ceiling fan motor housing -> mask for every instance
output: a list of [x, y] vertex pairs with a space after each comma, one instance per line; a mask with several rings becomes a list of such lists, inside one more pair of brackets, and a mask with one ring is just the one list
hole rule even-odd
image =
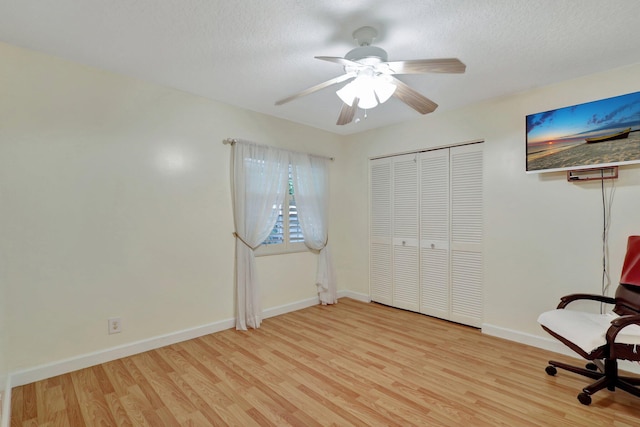
[[381, 62], [386, 62], [388, 57], [387, 53], [384, 49], [374, 46], [361, 46], [355, 48], [350, 51], [345, 55], [345, 59], [364, 64], [371, 65], [377, 64]]

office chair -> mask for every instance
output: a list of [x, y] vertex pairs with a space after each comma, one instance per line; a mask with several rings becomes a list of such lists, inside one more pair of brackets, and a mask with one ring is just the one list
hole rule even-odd
[[[539, 316], [538, 321], [543, 329], [584, 358], [590, 361], [585, 368], [576, 367], [561, 362], [549, 361], [546, 371], [547, 375], [555, 376], [559, 368], [597, 380], [581, 390], [577, 397], [581, 404], [588, 405], [592, 402], [591, 395], [605, 388], [613, 392], [617, 387], [640, 398], [640, 377], [619, 376], [618, 371], [618, 360], [640, 361], [640, 236], [629, 236], [628, 244], [620, 282], [613, 298], [601, 295], [581, 294], [573, 294], [562, 297], [557, 309], [543, 313]], [[566, 308], [572, 301], [589, 300], [613, 305], [612, 312], [598, 314], [572, 310]]]

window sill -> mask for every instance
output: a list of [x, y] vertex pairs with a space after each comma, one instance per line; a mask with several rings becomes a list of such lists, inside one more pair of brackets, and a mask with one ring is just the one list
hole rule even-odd
[[290, 245], [280, 244], [264, 245], [254, 251], [255, 256], [258, 257], [274, 255], [280, 255], [285, 254], [306, 252], [310, 250], [307, 247], [304, 243], [295, 243]]

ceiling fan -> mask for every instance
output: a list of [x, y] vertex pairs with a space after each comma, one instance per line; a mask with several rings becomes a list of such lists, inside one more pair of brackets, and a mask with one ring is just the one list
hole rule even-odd
[[367, 110], [385, 102], [392, 96], [397, 98], [421, 114], [426, 114], [434, 111], [438, 105], [422, 95], [398, 79], [393, 75], [406, 74], [443, 73], [465, 73], [466, 65], [456, 58], [425, 59], [394, 61], [387, 61], [387, 52], [381, 48], [371, 45], [377, 34], [376, 29], [366, 26], [360, 28], [353, 32], [353, 36], [359, 45], [347, 53], [344, 58], [338, 57], [318, 56], [314, 58], [326, 61], [333, 62], [344, 66], [344, 74], [314, 86], [276, 102], [277, 106], [310, 94], [330, 86], [350, 80], [353, 80], [336, 92], [343, 102], [342, 108], [337, 121], [337, 125], [344, 125], [352, 122], [357, 108]]

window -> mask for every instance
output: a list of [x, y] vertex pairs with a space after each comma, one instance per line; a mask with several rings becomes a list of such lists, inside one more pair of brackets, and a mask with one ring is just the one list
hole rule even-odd
[[282, 205], [278, 206], [278, 218], [271, 233], [258, 249], [255, 252], [257, 256], [298, 252], [303, 252], [307, 250], [298, 218], [297, 208], [295, 202], [295, 197], [292, 177], [291, 166], [289, 166], [289, 173], [288, 182], [289, 190]]

